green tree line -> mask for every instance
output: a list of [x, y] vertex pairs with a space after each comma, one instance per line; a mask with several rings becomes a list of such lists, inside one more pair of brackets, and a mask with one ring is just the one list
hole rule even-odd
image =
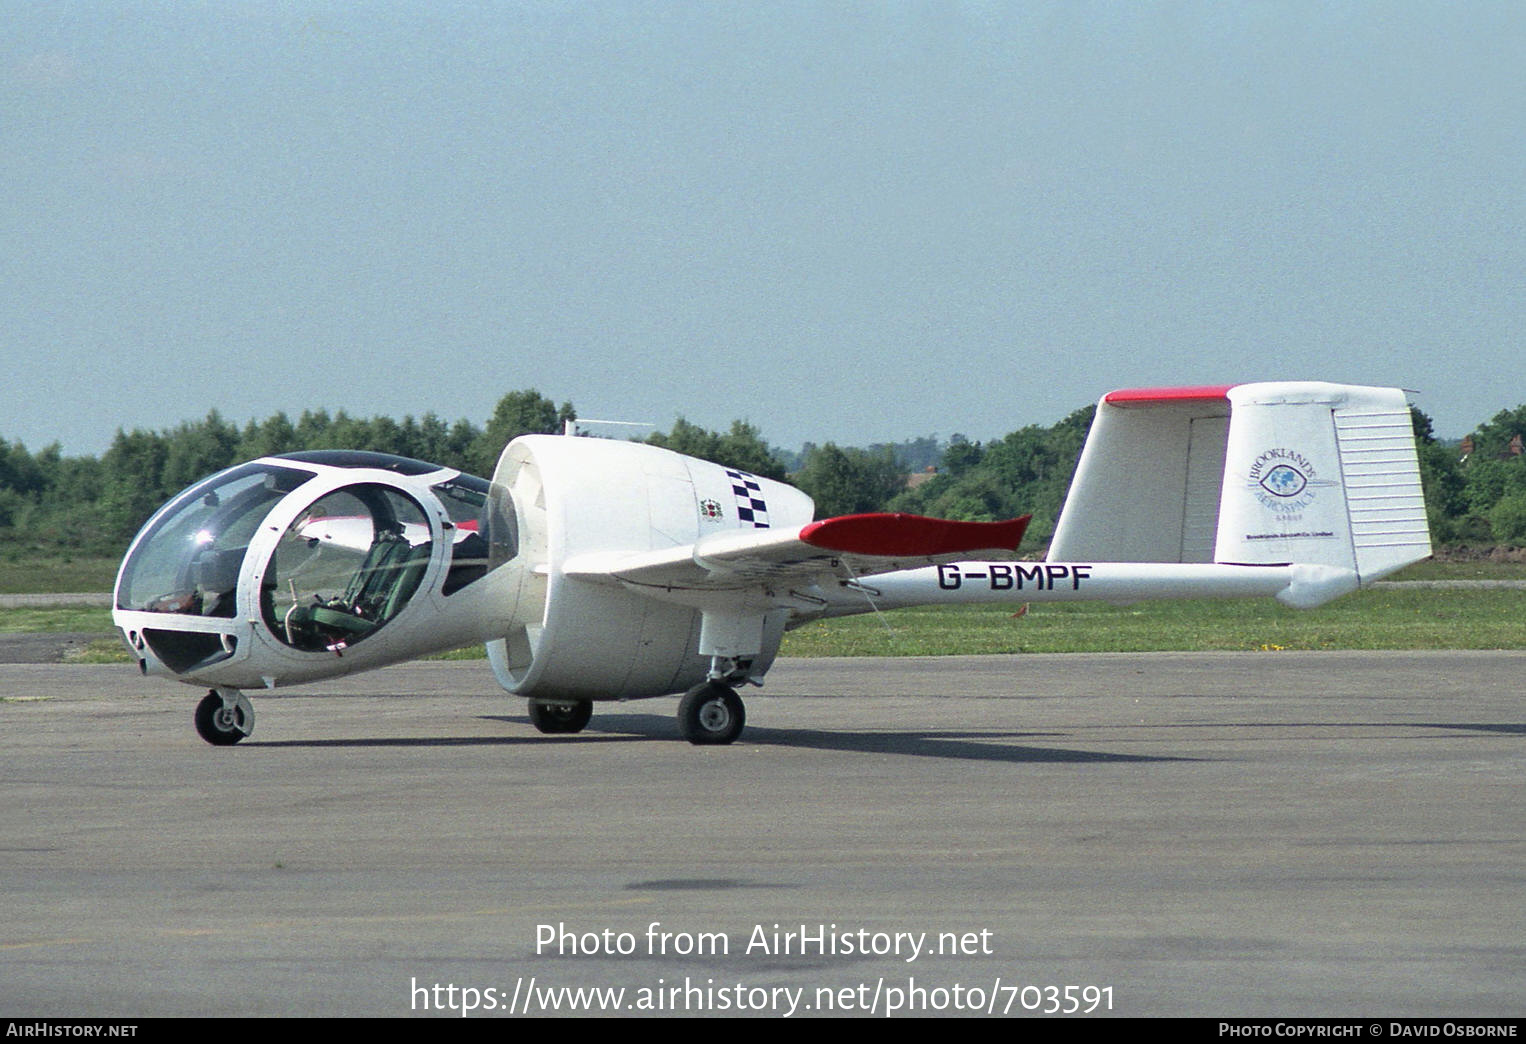
[[[119, 555], [150, 513], [181, 489], [215, 471], [258, 456], [306, 450], [340, 448], [370, 450], [424, 459], [489, 477], [504, 445], [520, 433], [557, 432], [577, 415], [570, 401], [558, 405], [533, 389], [505, 394], [486, 423], [447, 422], [431, 413], [419, 418], [353, 417], [344, 412], [307, 411], [294, 421], [285, 412], [238, 427], [214, 412], [166, 431], [120, 431], [100, 457], [65, 457], [56, 444], [36, 453], [0, 437], [0, 546], [10, 558], [39, 551], [89, 555]], [[969, 520], [994, 520], [1032, 512], [1029, 544], [1040, 547], [1051, 535], [1095, 409], [1086, 406], [1049, 427], [1032, 425], [982, 444], [956, 434], [945, 441], [927, 437], [863, 448], [808, 444], [795, 454], [768, 446], [754, 425], [736, 420], [726, 432], [711, 432], [680, 417], [668, 432], [653, 433], [647, 442], [795, 484], [815, 499], [818, 517], [887, 510]], [[1413, 412], [1432, 532], [1438, 544], [1526, 545], [1526, 455], [1520, 452], [1526, 412], [1526, 404], [1481, 424], [1461, 447], [1438, 442], [1424, 413]], [[907, 472], [924, 472], [934, 460], [932, 476], [908, 489]]]

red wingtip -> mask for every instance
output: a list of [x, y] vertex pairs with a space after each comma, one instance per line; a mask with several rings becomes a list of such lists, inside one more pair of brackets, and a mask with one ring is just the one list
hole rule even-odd
[[801, 540], [812, 545], [833, 551], [888, 557], [923, 557], [997, 550], [1016, 550], [1031, 516], [996, 522], [963, 522], [906, 514], [872, 513], [843, 516], [811, 523], [801, 530]]

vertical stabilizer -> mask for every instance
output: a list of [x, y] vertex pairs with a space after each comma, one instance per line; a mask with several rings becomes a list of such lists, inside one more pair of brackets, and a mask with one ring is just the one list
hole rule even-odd
[[1224, 465], [1225, 434], [1230, 410], [1227, 387], [1134, 389], [1109, 393], [1100, 401], [1050, 546], [1049, 559], [1060, 561], [1203, 563], [1212, 562]]
[[1247, 564], [1314, 563], [1353, 570], [1364, 584], [1428, 556], [1431, 550], [1410, 412], [1404, 393], [1396, 389], [1291, 382], [1241, 385], [1228, 391], [1231, 406], [1215, 562]]

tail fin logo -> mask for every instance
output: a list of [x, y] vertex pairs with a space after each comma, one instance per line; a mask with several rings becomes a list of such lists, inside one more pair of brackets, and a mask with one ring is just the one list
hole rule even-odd
[[1269, 470], [1260, 481], [1260, 485], [1270, 493], [1278, 497], [1287, 498], [1295, 497], [1307, 487], [1308, 479], [1295, 467], [1285, 464], [1280, 464]]
[[1287, 521], [1296, 520], [1315, 502], [1319, 488], [1338, 486], [1337, 481], [1319, 478], [1319, 471], [1311, 460], [1301, 452], [1285, 448], [1275, 448], [1262, 453], [1252, 462], [1246, 487], [1266, 509]]

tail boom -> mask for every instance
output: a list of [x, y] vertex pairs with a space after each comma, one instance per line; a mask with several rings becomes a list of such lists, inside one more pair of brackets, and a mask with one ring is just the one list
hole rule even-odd
[[1049, 562], [969, 561], [867, 577], [852, 586], [859, 595], [867, 595], [876, 607], [884, 609], [933, 604], [1009, 603], [1091, 601], [1122, 603], [1160, 599], [1272, 597], [1293, 608], [1313, 608], [1356, 590], [1360, 580], [1353, 570], [1317, 564], [1267, 565]]

